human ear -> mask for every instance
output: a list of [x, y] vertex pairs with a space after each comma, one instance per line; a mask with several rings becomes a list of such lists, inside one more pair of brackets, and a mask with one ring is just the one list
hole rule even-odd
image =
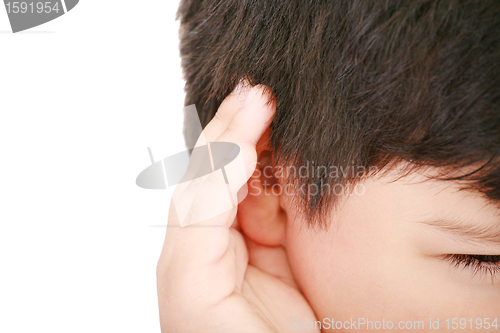
[[286, 224], [286, 214], [280, 204], [280, 196], [281, 191], [273, 191], [272, 186], [278, 184], [272, 175], [271, 158], [271, 151], [268, 144], [270, 133], [269, 127], [264, 133], [256, 146], [258, 162], [254, 173], [247, 183], [248, 187], [248, 194], [244, 200], [239, 204], [238, 211], [238, 222], [240, 227], [247, 237], [259, 244], [267, 246], [275, 246], [284, 244]]

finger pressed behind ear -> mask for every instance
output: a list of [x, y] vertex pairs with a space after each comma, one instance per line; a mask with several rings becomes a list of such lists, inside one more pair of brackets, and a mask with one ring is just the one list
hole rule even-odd
[[207, 125], [203, 131], [204, 140], [207, 142], [214, 141], [223, 133], [237, 112], [243, 107], [247, 101], [247, 97], [252, 87], [245, 81], [241, 81], [234, 91], [224, 99], [211, 122]]
[[220, 135], [216, 140], [222, 142], [233, 142], [241, 144], [249, 144], [255, 147], [258, 141], [271, 122], [275, 109], [275, 102], [269, 103], [269, 96], [265, 94], [265, 86], [259, 85], [251, 89], [246, 96], [246, 100], [243, 107], [236, 112], [224, 131]]
[[[237, 194], [252, 174], [256, 165], [256, 144], [258, 140], [269, 125], [274, 111], [274, 104], [267, 103], [268, 99], [263, 94], [263, 86], [257, 86], [250, 90], [247, 96], [247, 104], [233, 114], [233, 118], [229, 120], [226, 128], [216, 141], [209, 142], [205, 149], [206, 153], [196, 154], [193, 150], [188, 171], [192, 169], [194, 175], [201, 161], [203, 165], [212, 165], [212, 172], [204, 176], [194, 177], [190, 181], [179, 184], [174, 194], [173, 199], [180, 225], [184, 226], [196, 223], [205, 224], [214, 222], [212, 218], [232, 209], [240, 199]], [[226, 113], [226, 117], [231, 113]], [[235, 107], [239, 106], [235, 103]]]
[[[230, 163], [223, 168], [215, 171], [203, 178], [195, 179], [184, 186], [178, 193], [174, 193], [174, 201], [177, 213], [177, 218], [182, 219], [181, 225], [188, 225], [196, 223], [196, 227], [208, 226], [217, 226], [228, 227], [236, 215], [235, 199], [237, 191], [246, 184], [256, 165], [256, 143], [268, 126], [274, 111], [273, 105], [268, 105], [261, 86], [251, 88], [247, 97], [248, 104], [235, 113], [224, 131], [215, 142], [223, 142], [236, 143], [240, 147], [238, 156]], [[224, 253], [220, 251], [227, 242], [223, 238], [227, 236], [224, 232], [213, 230], [213, 235], [223, 234], [222, 238], [216, 244], [222, 245], [214, 247], [208, 240], [193, 236], [186, 239], [186, 243], [190, 239], [193, 247], [203, 248], [203, 244], [210, 244], [210, 248], [203, 249], [204, 253], [201, 259], [212, 257], [215, 261]], [[184, 215], [180, 217], [179, 212], [182, 208]], [[215, 143], [209, 146], [215, 147]], [[208, 229], [218, 229], [213, 227]]]
[[[222, 287], [229, 282], [236, 284], [236, 269], [234, 260], [229, 260], [234, 257], [234, 245], [230, 245], [230, 238], [229, 227], [236, 214], [236, 206], [233, 205], [219, 214], [198, 223], [179, 228], [168, 228], [164, 246], [158, 265], [158, 275], [159, 293], [163, 283], [170, 283], [169, 292], [181, 292], [186, 289], [175, 287], [190, 286], [187, 290], [194, 297], [199, 297], [199, 293], [206, 293], [206, 288], [210, 286], [222, 293], [214, 297], [225, 297], [228, 289]], [[244, 185], [252, 173], [256, 163], [256, 155], [255, 146], [260, 137], [269, 125], [274, 113], [274, 104], [268, 104], [268, 97], [264, 95], [262, 86], [256, 86], [249, 91], [243, 107], [240, 100], [234, 103], [234, 108], [239, 110], [229, 109], [233, 102], [227, 102], [222, 111], [224, 115], [216, 120], [217, 124], [210, 124], [211, 136], [221, 132], [216, 141], [235, 143], [239, 145], [243, 164], [241, 170], [231, 170], [242, 174], [244, 181], [237, 186]], [[216, 170], [203, 179], [193, 180], [183, 188], [183, 193], [174, 194], [176, 200], [193, 201], [180, 203], [190, 207], [189, 215], [182, 217], [188, 219], [204, 210], [219, 205], [231, 195], [227, 192], [229, 187], [226, 183], [221, 170]], [[169, 218], [169, 224], [179, 224], [175, 207], [171, 206], [172, 211]], [[230, 175], [226, 175], [231, 179], [236, 179]], [[227, 126], [223, 128], [227, 121]]]
[[245, 166], [245, 176], [244, 183], [248, 180], [253, 173], [257, 164], [256, 144], [270, 124], [274, 115], [275, 109], [275, 102], [269, 103], [269, 96], [264, 93], [264, 86], [258, 85], [250, 90], [247, 96], [247, 104], [237, 112], [223, 133], [218, 137], [216, 141], [221, 142], [232, 142], [237, 143], [240, 147]]

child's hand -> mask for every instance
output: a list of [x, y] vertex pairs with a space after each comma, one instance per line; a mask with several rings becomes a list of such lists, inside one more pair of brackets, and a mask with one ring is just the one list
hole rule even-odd
[[[284, 249], [260, 247], [249, 241], [249, 249], [242, 234], [231, 225], [236, 215], [236, 208], [209, 219], [184, 227], [179, 227], [179, 221], [173, 204], [171, 204], [167, 233], [157, 268], [157, 279], [161, 327], [163, 332], [230, 332], [292, 332], [292, 317], [302, 321], [315, 321], [313, 311], [294, 285], [281, 276], [275, 267], [288, 267]], [[251, 177], [256, 165], [256, 143], [272, 121], [275, 105], [266, 105], [267, 97], [262, 95], [262, 87], [256, 86], [248, 92], [229, 95], [221, 105], [216, 116], [203, 131], [206, 142], [232, 142], [239, 144], [245, 165], [246, 181]], [[220, 192], [215, 191], [213, 182], [209, 179], [200, 185], [190, 187], [189, 191], [195, 191], [197, 200], [202, 200], [205, 207], [216, 205]], [[249, 265], [249, 255], [252, 259]]]

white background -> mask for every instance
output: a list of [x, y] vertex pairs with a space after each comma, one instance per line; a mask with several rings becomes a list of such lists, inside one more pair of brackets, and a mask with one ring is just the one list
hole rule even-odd
[[166, 229], [149, 226], [167, 224], [169, 191], [140, 189], [135, 183], [136, 176], [151, 163], [146, 147], [151, 147], [156, 160], [185, 149], [182, 134], [182, 112], [184, 96], [177, 37], [178, 22], [174, 20], [179, 0], [112, 0], [102, 1], [82, 0], [75, 8], [60, 18], [24, 32], [12, 34], [5, 8], [0, 4], [0, 295], [0, 332], [159, 332], [155, 269]]

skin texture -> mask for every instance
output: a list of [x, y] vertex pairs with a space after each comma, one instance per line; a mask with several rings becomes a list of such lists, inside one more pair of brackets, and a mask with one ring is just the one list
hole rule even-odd
[[[499, 210], [478, 194], [462, 191], [456, 183], [428, 180], [424, 174], [412, 174], [395, 182], [396, 172], [392, 172], [384, 176], [364, 181], [365, 194], [347, 196], [333, 213], [328, 231], [304, 228], [306, 221], [300, 217], [288, 218], [286, 234], [286, 248], [294, 275], [320, 320], [327, 318], [343, 321], [360, 318], [366, 318], [372, 321], [391, 321], [396, 325], [401, 321], [423, 321], [425, 330], [430, 332], [429, 319], [440, 320], [440, 331], [446, 331], [446, 318], [472, 318], [475, 326], [475, 318], [500, 318], [500, 275], [491, 280], [491, 274], [475, 274], [472, 268], [455, 267], [440, 256], [447, 254], [500, 254], [500, 245], [468, 242], [461, 236], [444, 232], [438, 228], [421, 223], [442, 218], [463, 219], [478, 227], [498, 226], [500, 221]], [[283, 198], [282, 205], [288, 216], [294, 216], [295, 212], [288, 198]], [[370, 331], [366, 325], [360, 327], [365, 331]], [[477, 331], [469, 327], [463, 331]]]
[[[391, 321], [396, 331], [401, 320], [406, 330], [433, 331], [429, 324], [440, 320], [439, 332], [447, 332], [447, 322], [452, 328], [454, 317], [468, 325], [450, 331], [495, 331], [476, 327], [478, 318], [484, 326], [500, 317], [500, 262], [482, 265], [480, 269], [450, 262], [450, 255], [500, 255], [500, 210], [486, 199], [500, 201], [500, 130], [499, 1], [480, 1], [358, 1], [184, 0], [180, 7], [180, 47], [186, 84], [186, 105], [196, 104], [203, 126], [210, 121], [224, 98], [242, 78], [269, 87], [277, 105], [270, 129], [263, 130], [255, 149], [259, 166], [248, 181], [249, 195], [237, 208], [238, 230], [246, 241], [249, 260], [245, 276], [255, 290], [267, 285], [264, 277], [252, 279], [254, 268], [302, 292], [320, 323], [326, 318], [358, 323], [358, 332], [371, 331], [368, 325], [360, 328], [357, 317], [378, 322]], [[274, 149], [274, 162], [283, 165], [347, 166], [388, 168], [386, 174], [377, 174], [361, 183], [365, 191], [359, 196], [306, 195], [299, 197], [279, 190], [285, 179], [263, 179], [262, 172], [269, 162], [266, 153], [268, 141]], [[319, 326], [282, 302], [286, 293], [272, 294], [279, 286], [259, 290], [258, 308], [274, 310], [263, 315], [274, 330], [284, 332]], [[458, 227], [447, 228], [425, 225], [443, 220], [464, 220], [470, 232], [496, 227], [489, 238], [498, 244], [468, 241]], [[286, 179], [304, 185], [346, 185], [354, 178], [326, 176], [317, 177], [291, 177]], [[463, 183], [428, 180], [428, 176], [456, 177], [462, 175], [485, 194], [459, 191]], [[406, 165], [395, 165], [401, 159], [435, 167], [399, 178]], [[319, 213], [329, 212], [326, 230], [307, 227]], [[407, 327], [421, 320], [424, 327]], [[374, 325], [374, 332], [391, 331]], [[242, 326], [230, 332], [250, 331]], [[252, 127], [245, 123], [243, 131], [253, 131]], [[279, 193], [265, 190], [276, 185]], [[457, 174], [450, 175], [446, 167], [451, 167]]]
[[[213, 172], [206, 178], [200, 178], [190, 182], [186, 187], [176, 187], [169, 211], [169, 222], [163, 248], [157, 266], [157, 285], [161, 328], [163, 332], [285, 332], [292, 331], [289, 325], [289, 318], [294, 315], [315, 320], [313, 311], [294, 283], [284, 249], [280, 246], [268, 247], [255, 243], [242, 234], [237, 220], [241, 217], [246, 221], [254, 220], [254, 215], [240, 212], [239, 207], [224, 211], [220, 210], [221, 214], [199, 221], [204, 207], [213, 207], [219, 205], [228, 192], [216, 190], [222, 179], [217, 179], [217, 173]], [[256, 145], [268, 126], [274, 113], [274, 105], [268, 105], [260, 87], [254, 87], [253, 90], [230, 95], [220, 107], [217, 115], [203, 132], [206, 142], [231, 142], [239, 144], [244, 162], [244, 169], [237, 171], [246, 176], [242, 184], [229, 184], [242, 186], [254, 171], [257, 157]], [[192, 199], [190, 213], [185, 220], [189, 225], [181, 228], [180, 218], [176, 208], [186, 204], [187, 198]], [[188, 173], [197, 169], [195, 158], [191, 158]], [[248, 104], [247, 95], [254, 96]], [[269, 205], [275, 209], [280, 205]]]
[[[309, 332], [320, 332], [319, 322], [323, 323], [322, 331], [328, 331], [328, 323], [340, 321], [350, 330], [351, 319], [356, 322], [358, 331], [384, 331], [383, 327], [360, 326], [358, 317], [385, 325], [390, 321], [396, 330], [401, 320], [406, 327], [421, 321], [419, 332], [432, 332], [429, 321], [440, 321], [439, 332], [447, 332], [446, 320], [455, 318], [472, 319], [473, 326], [459, 331], [476, 331], [476, 318], [488, 318], [489, 323], [500, 316], [500, 280], [498, 265], [491, 264], [490, 270], [497, 274], [476, 273], [472, 267], [457, 267], [443, 257], [450, 254], [500, 255], [499, 234], [500, 210], [478, 193], [461, 191], [460, 183], [428, 180], [437, 170], [426, 170], [401, 177], [398, 167], [361, 182], [362, 190], [352, 194], [345, 193], [332, 211], [326, 229], [310, 228], [294, 202], [292, 194], [276, 190], [284, 180], [261, 176], [269, 161], [267, 149], [270, 135], [269, 125], [276, 106], [267, 103], [261, 86], [227, 96], [216, 116], [203, 132], [206, 141], [234, 142], [240, 144], [249, 195], [235, 208], [185, 227], [181, 227], [174, 203], [170, 205], [169, 224], [157, 268], [158, 297], [162, 332], [297, 332], [300, 327]], [[222, 194], [215, 187], [215, 172], [206, 179], [193, 182], [180, 193], [177, 187], [174, 197], [182, 201], [189, 197], [194, 198], [188, 220], [199, 216], [201, 208], [219, 205]], [[497, 227], [489, 238], [498, 244], [470, 240], [456, 228], [441, 228], [428, 223], [460, 219], [474, 231]], [[248, 94], [254, 94], [251, 103], [246, 103]]]

